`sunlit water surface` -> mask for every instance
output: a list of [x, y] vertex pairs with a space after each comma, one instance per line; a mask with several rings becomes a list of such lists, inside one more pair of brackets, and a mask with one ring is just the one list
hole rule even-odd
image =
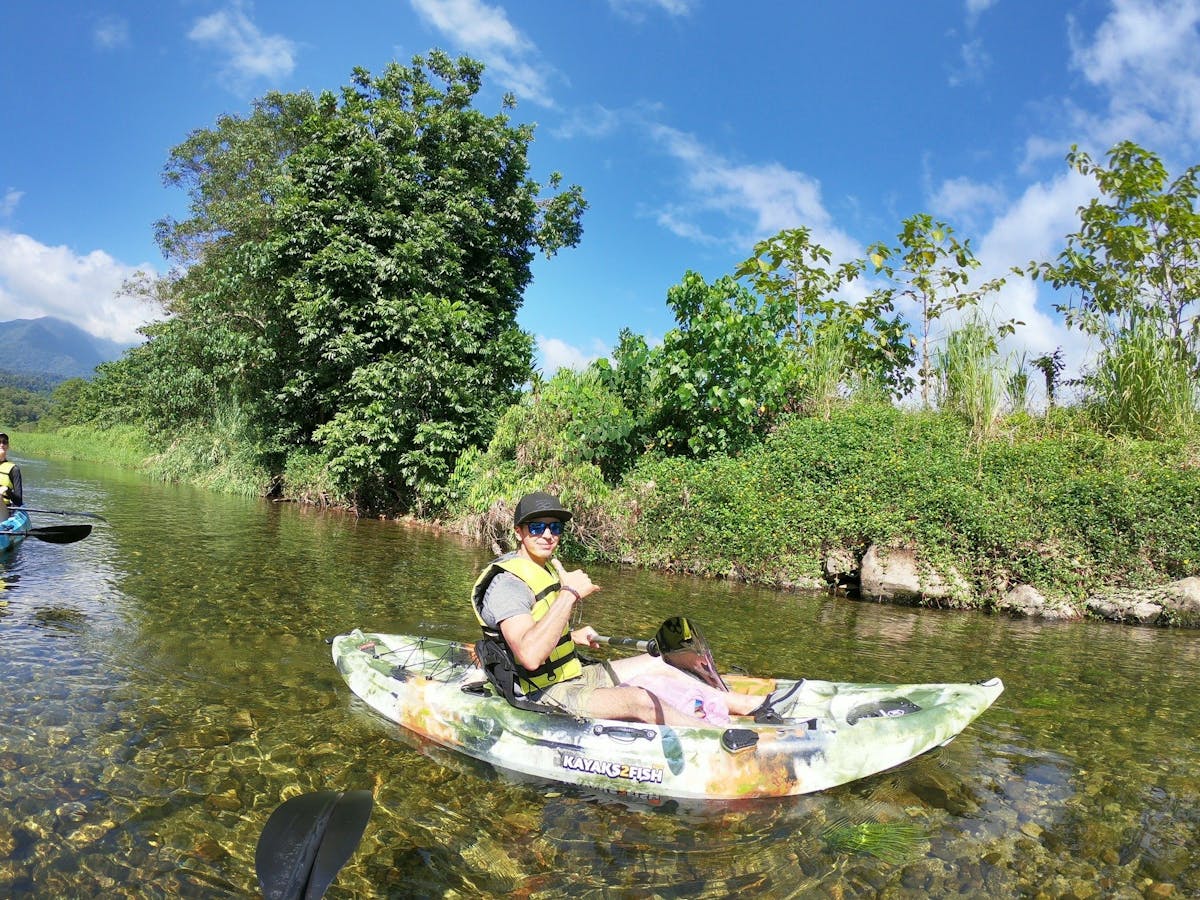
[[[30, 507], [97, 512], [109, 521], [81, 543], [57, 546], [32, 540], [0, 560], [0, 705], [0, 896], [242, 897], [255, 895], [254, 848], [269, 814], [289, 795], [322, 788], [373, 790], [377, 803], [362, 843], [328, 897], [557, 896], [613, 897], [836, 896], [1195, 896], [1200, 894], [1200, 634], [1095, 624], [1044, 625], [982, 615], [907, 609], [604, 567], [590, 569], [605, 590], [589, 602], [590, 620], [602, 633], [647, 637], [664, 617], [684, 612], [702, 624], [720, 663], [750, 671], [852, 681], [957, 681], [1002, 676], [1008, 688], [994, 707], [949, 746], [895, 770], [832, 791], [786, 801], [715, 807], [646, 806], [549, 783], [525, 783], [410, 740], [351, 696], [329, 660], [326, 637], [354, 627], [472, 639], [477, 628], [465, 597], [488, 550], [446, 534], [151, 483], [130, 473], [81, 464], [21, 460]], [[73, 521], [35, 514], [34, 525]]]

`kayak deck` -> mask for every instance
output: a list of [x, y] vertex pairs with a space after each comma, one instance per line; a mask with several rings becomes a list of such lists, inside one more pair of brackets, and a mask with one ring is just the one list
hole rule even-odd
[[26, 537], [30, 529], [31, 524], [28, 514], [18, 508], [7, 518], [0, 522], [0, 552], [15, 549]]
[[891, 768], [951, 740], [992, 704], [1004, 688], [999, 679], [975, 684], [859, 684], [793, 679], [749, 679], [733, 676], [739, 690], [782, 694], [798, 684], [791, 696], [775, 707], [785, 721], [782, 725], [762, 725], [738, 716], [729, 727], [697, 721], [695, 726], [677, 727], [538, 713], [512, 707], [487, 684], [469, 645], [439, 639], [354, 632], [333, 639], [332, 657], [351, 690], [382, 716], [441, 745], [510, 771], [609, 791], [699, 799], [725, 799], [786, 796], [822, 790]]

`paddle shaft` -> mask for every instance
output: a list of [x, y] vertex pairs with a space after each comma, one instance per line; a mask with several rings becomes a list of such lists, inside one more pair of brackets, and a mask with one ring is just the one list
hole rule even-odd
[[628, 637], [622, 637], [597, 635], [596, 639], [599, 643], [603, 644], [634, 649], [644, 652], [651, 652], [651, 642]]
[[17, 507], [27, 512], [56, 515], [71, 516], [77, 516], [95, 519], [104, 522], [108, 522], [102, 516], [85, 512], [38, 509], [25, 506]]

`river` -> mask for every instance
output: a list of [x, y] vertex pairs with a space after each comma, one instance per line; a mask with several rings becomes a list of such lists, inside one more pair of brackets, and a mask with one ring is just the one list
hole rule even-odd
[[[489, 551], [450, 534], [154, 483], [132, 473], [85, 464], [21, 459], [29, 507], [93, 512], [107, 519], [84, 541], [60, 546], [31, 540], [0, 559], [0, 897], [254, 897], [254, 847], [270, 813], [288, 796], [319, 789], [371, 789], [377, 801], [362, 843], [329, 892], [328, 897], [701, 897], [1198, 896], [1200, 887], [1200, 633], [1094, 623], [1042, 624], [974, 613], [916, 610], [599, 566], [588, 569], [604, 591], [589, 600], [590, 621], [605, 634], [649, 637], [663, 618], [683, 612], [702, 624], [719, 663], [751, 671], [847, 681], [965, 681], [1000, 676], [1008, 687], [997, 703], [950, 745], [893, 770], [831, 791], [784, 801], [716, 806], [640, 805], [551, 783], [522, 782], [410, 740], [351, 696], [331, 663], [325, 637], [354, 628], [471, 639], [478, 629], [465, 597]], [[34, 514], [34, 526], [80, 521]]]

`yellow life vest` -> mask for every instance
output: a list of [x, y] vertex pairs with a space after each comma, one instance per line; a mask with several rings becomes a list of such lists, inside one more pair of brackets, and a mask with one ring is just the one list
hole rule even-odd
[[[10, 476], [12, 469], [15, 468], [15, 463], [8, 461], [0, 463], [0, 488], [7, 488], [11, 490], [16, 487]], [[4, 506], [9, 506], [9, 501], [6, 495], [3, 501]]]
[[[533, 593], [534, 601], [530, 613], [535, 622], [545, 616], [557, 598], [561, 587], [556, 574], [547, 567], [540, 566], [531, 560], [516, 555], [494, 559], [476, 581], [472, 593], [472, 603], [476, 616], [487, 635], [503, 639], [502, 633], [486, 624], [480, 614], [485, 593], [492, 580], [500, 573], [506, 571], [520, 578]], [[582, 666], [571, 638], [569, 625], [565, 625], [562, 636], [546, 661], [537, 669], [530, 671], [515, 662], [520, 687], [526, 694], [581, 676]]]

